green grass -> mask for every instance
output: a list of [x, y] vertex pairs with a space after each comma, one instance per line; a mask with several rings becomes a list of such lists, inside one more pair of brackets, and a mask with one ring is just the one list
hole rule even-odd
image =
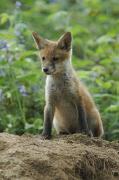
[[77, 72], [77, 74], [87, 85], [101, 113], [105, 130], [105, 138], [110, 140], [119, 139], [119, 39], [118, 35], [119, 29], [119, 1], [115, 0], [103, 1], [104, 0], [64, 1], [58, 1], [54, 2], [49, 0], [37, 0], [31, 1], [20, 0], [21, 4], [17, 2], [8, 0], [1, 0], [0, 3], [0, 132], [4, 131], [17, 134], [22, 134], [26, 132], [35, 133], [33, 134], [40, 133], [42, 129], [44, 101], [44, 89], [45, 77], [41, 71], [40, 64], [31, 34], [32, 31], [37, 31], [44, 37], [51, 39], [58, 39], [65, 31], [71, 31], [73, 36], [73, 64]]

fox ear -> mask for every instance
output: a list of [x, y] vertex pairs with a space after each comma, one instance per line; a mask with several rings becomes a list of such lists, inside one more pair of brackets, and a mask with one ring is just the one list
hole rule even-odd
[[72, 37], [71, 32], [67, 32], [62, 36], [61, 37], [58, 41], [58, 46], [59, 48], [64, 50], [69, 51], [71, 48]]
[[33, 32], [32, 31], [32, 35], [34, 40], [36, 44], [36, 48], [39, 49], [39, 50], [44, 48], [47, 44], [48, 43], [46, 39], [44, 39], [37, 34], [39, 33]]

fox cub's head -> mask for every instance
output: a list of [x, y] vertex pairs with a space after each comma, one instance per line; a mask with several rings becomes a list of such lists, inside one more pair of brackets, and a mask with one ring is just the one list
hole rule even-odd
[[70, 32], [65, 33], [58, 41], [52, 41], [45, 39], [44, 39], [41, 37], [35, 32], [32, 33], [34, 39], [36, 43], [37, 49], [39, 49], [41, 62], [42, 62], [42, 69], [45, 73], [49, 75], [52, 74], [56, 74], [60, 73], [65, 70], [66, 67], [70, 60], [71, 52], [71, 43], [72, 39], [71, 34]]

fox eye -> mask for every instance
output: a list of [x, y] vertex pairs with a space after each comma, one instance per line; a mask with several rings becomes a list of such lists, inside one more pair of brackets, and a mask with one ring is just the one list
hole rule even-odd
[[45, 57], [42, 57], [43, 62], [45, 59]]
[[60, 58], [57, 57], [53, 57], [53, 61], [56, 61]]

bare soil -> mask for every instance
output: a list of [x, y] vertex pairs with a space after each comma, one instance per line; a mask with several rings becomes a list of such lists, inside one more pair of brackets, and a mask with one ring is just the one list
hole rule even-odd
[[79, 134], [69, 135], [65, 136], [65, 135], [55, 137], [51, 140], [41, 140], [40, 135], [26, 135], [20, 136], [2, 133], [0, 135], [0, 180], [94, 180], [111, 180], [115, 179], [119, 180], [119, 142], [110, 142], [94, 138], [88, 138], [87, 136]]

